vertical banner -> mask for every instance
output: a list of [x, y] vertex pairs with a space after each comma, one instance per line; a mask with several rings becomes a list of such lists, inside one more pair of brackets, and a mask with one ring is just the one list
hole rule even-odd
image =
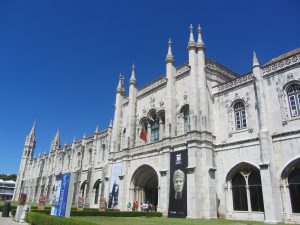
[[52, 196], [52, 200], [51, 205], [52, 203], [51, 211], [51, 215], [57, 216], [58, 207], [60, 192], [62, 179], [62, 175], [57, 175], [56, 178], [54, 185], [54, 188]]
[[188, 165], [188, 152], [187, 150], [184, 150], [180, 151], [172, 152], [170, 156], [170, 186], [169, 207], [168, 216], [171, 217], [181, 217], [185, 218], [187, 215], [187, 188], [186, 169]]
[[52, 200], [51, 215], [62, 217], [68, 217], [70, 209], [67, 209], [71, 207], [71, 202], [73, 191], [69, 189], [71, 189], [70, 184], [71, 175], [72, 174], [69, 173], [65, 174], [56, 176], [56, 178], [53, 195], [52, 196]]
[[112, 173], [110, 183], [110, 190], [109, 197], [108, 208], [112, 208], [117, 209], [118, 207], [118, 203], [119, 185], [120, 183], [119, 176], [123, 175], [121, 173], [122, 167], [122, 163], [117, 163], [112, 165]]

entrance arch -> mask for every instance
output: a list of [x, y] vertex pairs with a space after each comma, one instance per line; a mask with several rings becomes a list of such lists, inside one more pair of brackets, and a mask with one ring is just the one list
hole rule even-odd
[[151, 203], [154, 207], [155, 211], [158, 203], [158, 176], [156, 172], [151, 166], [147, 165], [142, 165], [135, 171], [132, 177], [131, 184], [131, 188], [132, 192], [131, 196], [132, 202], [136, 201], [140, 204], [141, 203]]

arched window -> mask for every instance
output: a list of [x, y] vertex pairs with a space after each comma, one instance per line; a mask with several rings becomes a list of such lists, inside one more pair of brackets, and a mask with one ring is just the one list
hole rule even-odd
[[300, 85], [292, 84], [287, 90], [287, 92], [289, 103], [291, 114], [292, 118], [293, 117], [299, 116], [300, 112]]
[[80, 189], [81, 191], [81, 197], [84, 197], [85, 195], [85, 190], [87, 183], [86, 179], [82, 184]]
[[92, 164], [92, 149], [89, 149], [89, 164]]
[[106, 160], [105, 159], [105, 152], [106, 148], [105, 150], [105, 144], [102, 144], [102, 161]]
[[235, 122], [237, 131], [238, 130], [242, 129], [247, 127], [247, 121], [246, 117], [245, 104], [241, 101], [239, 101], [235, 103], [233, 107], [234, 108]]
[[159, 139], [159, 121], [160, 120], [156, 119], [151, 126], [151, 142], [158, 141]]
[[255, 211], [264, 212], [263, 197], [262, 192], [261, 179], [260, 174], [256, 171], [255, 170], [249, 175], [248, 182], [249, 189], [250, 195], [251, 205], [252, 211]]
[[126, 128], [123, 129], [121, 140], [122, 138], [122, 145], [121, 143], [122, 149], [126, 147]]
[[77, 164], [78, 162], [77, 166], [80, 167], [81, 165], [81, 156], [80, 152], [78, 152], [77, 157]]
[[187, 105], [185, 105], [181, 108], [180, 113], [182, 114], [183, 118], [183, 132], [186, 133], [190, 130], [190, 125], [189, 110], [189, 105], [185, 104]]
[[98, 204], [99, 197], [100, 185], [101, 181], [99, 178], [95, 183], [93, 189], [95, 189], [95, 193], [94, 204]]
[[243, 211], [248, 211], [247, 199], [246, 186], [246, 182], [244, 177], [239, 173], [237, 173], [232, 179], [232, 188], [233, 204], [234, 210]]
[[[241, 211], [253, 211], [264, 212], [264, 207], [262, 190], [260, 174], [258, 170], [247, 166], [239, 170], [232, 178], [232, 188], [233, 206], [234, 210]], [[249, 198], [250, 202], [247, 202]]]
[[293, 213], [300, 213], [300, 168], [298, 167], [294, 167], [294, 168], [290, 173], [288, 177], [289, 189], [290, 193], [290, 197], [292, 208]]
[[71, 157], [72, 156], [68, 155], [68, 170], [70, 167]]

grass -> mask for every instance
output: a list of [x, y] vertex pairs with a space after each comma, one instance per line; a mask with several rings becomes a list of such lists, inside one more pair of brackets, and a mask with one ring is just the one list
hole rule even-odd
[[161, 218], [154, 217], [150, 218], [140, 217], [102, 217], [99, 216], [95, 217], [72, 217], [72, 219], [91, 222], [103, 225], [158, 225], [156, 224], [163, 225], [218, 225], [254, 225], [263, 225], [264, 223], [263, 222], [245, 221], [230, 220], [218, 219], [207, 220], [203, 219], [183, 219], [175, 218], [159, 217]]

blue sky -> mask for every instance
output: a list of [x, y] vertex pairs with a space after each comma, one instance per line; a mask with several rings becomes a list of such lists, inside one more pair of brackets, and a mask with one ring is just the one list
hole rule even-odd
[[48, 150], [58, 127], [61, 129], [61, 141], [69, 143], [75, 138], [81, 138], [85, 131], [88, 136], [94, 132], [97, 124], [104, 130], [113, 116], [113, 106], [115, 99], [115, 91], [119, 73], [124, 73], [126, 85], [130, 76], [132, 63], [136, 63], [136, 75], [139, 88], [165, 72], [165, 59], [168, 37], [172, 38], [175, 64], [180, 65], [188, 61], [187, 45], [189, 33], [188, 28], [191, 23], [196, 27], [199, 22], [202, 26], [203, 38], [207, 48], [206, 55], [240, 74], [244, 74], [251, 70], [252, 53], [255, 49], [261, 64], [273, 58], [300, 46], [299, 10], [300, 4], [299, 0], [265, 1], [259, 0], [245, 1], [236, 0], [220, 1], [129, 1], [77, 1], [71, 0], [29, 1], [2, 0], [0, 4], [0, 123], [0, 173], [17, 173], [25, 139], [34, 121], [36, 121], [37, 141], [35, 154]]

